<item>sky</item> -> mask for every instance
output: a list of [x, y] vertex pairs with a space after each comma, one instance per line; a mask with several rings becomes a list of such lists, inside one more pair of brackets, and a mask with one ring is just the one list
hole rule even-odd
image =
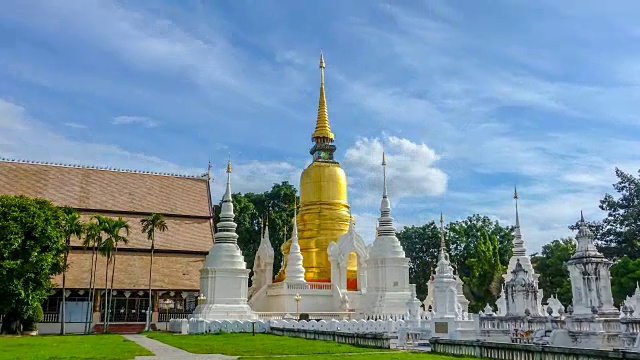
[[319, 52], [323, 49], [326, 65], [325, 79], [330, 123], [336, 139], [336, 157], [349, 177], [349, 199], [359, 232], [368, 243], [374, 239], [382, 189], [381, 151], [387, 154], [388, 187], [396, 226], [418, 225], [437, 220], [441, 211], [448, 222], [479, 212], [510, 226], [515, 221], [513, 187], [518, 186], [521, 227], [530, 254], [552, 240], [572, 234], [566, 227], [577, 220], [582, 209], [588, 221], [605, 217], [597, 205], [605, 193], [612, 193], [616, 167], [635, 174], [640, 166], [640, 48], [639, 1], [620, 1], [614, 7], [595, 0], [394, 1], [338, 0], [303, 2], [293, 0], [181, 1], [132, 0], [126, 1], [25, 0], [0, 2], [0, 157], [188, 174], [203, 174], [210, 159], [214, 168], [213, 197], [218, 200], [223, 194], [225, 164], [230, 155], [233, 165], [232, 184], [233, 192], [263, 192], [276, 182], [288, 181], [298, 187], [300, 173], [310, 162], [311, 135], [315, 125], [319, 88]]

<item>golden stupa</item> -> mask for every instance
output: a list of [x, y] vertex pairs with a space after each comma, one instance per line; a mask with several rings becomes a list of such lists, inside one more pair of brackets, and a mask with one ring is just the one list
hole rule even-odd
[[[347, 193], [347, 181], [345, 173], [333, 156], [336, 149], [334, 143], [334, 135], [331, 131], [328, 118], [324, 84], [324, 73], [325, 63], [321, 52], [320, 59], [320, 94], [317, 118], [315, 130], [312, 135], [313, 146], [310, 151], [314, 161], [302, 172], [300, 183], [300, 205], [297, 217], [298, 229], [298, 235], [305, 271], [305, 280], [309, 282], [331, 282], [331, 266], [328, 258], [327, 249], [330, 242], [338, 240], [340, 236], [347, 232], [349, 227], [350, 216]], [[349, 290], [357, 290], [357, 256], [353, 252], [349, 257], [347, 269], [347, 286]], [[289, 253], [291, 238], [281, 246], [284, 260], [280, 271], [276, 276], [274, 282], [285, 280], [286, 259]]]

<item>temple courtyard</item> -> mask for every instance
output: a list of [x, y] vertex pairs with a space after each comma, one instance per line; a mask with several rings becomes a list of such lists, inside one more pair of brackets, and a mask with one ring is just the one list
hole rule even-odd
[[255, 359], [279, 357], [298, 359], [326, 359], [340, 357], [351, 359], [420, 359], [429, 360], [454, 359], [452, 357], [420, 352], [389, 350], [361, 347], [331, 342], [293, 338], [264, 334], [232, 334], [177, 335], [159, 332], [126, 335], [108, 334], [103, 335], [31, 336], [0, 336], [0, 359], [238, 359]]

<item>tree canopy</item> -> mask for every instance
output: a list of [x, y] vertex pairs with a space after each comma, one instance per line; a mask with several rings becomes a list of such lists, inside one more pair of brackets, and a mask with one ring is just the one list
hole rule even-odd
[[[617, 198], [610, 194], [606, 194], [599, 204], [599, 208], [608, 213], [602, 221], [594, 221], [587, 223], [594, 236], [595, 244], [605, 257], [615, 260], [625, 256], [635, 259], [640, 258], [640, 170], [638, 178], [617, 168], [615, 171], [618, 181], [612, 185], [617, 194]], [[580, 225], [576, 223], [568, 227], [572, 230], [577, 230]]]
[[64, 255], [66, 248], [64, 232], [64, 212], [47, 200], [22, 196], [0, 195], [0, 285], [0, 313], [4, 313], [3, 332], [10, 330], [9, 326], [13, 327], [12, 332], [16, 331], [16, 323], [33, 316], [39, 306], [47, 297], [52, 287], [51, 276], [62, 273], [64, 266]]
[[[452, 222], [444, 227], [446, 243], [452, 263], [457, 270], [458, 275], [465, 281], [464, 291], [470, 302], [470, 310], [475, 312], [483, 308], [488, 303], [494, 303], [500, 291], [501, 275], [511, 255], [511, 249], [513, 238], [513, 227], [503, 227], [497, 221], [493, 221], [488, 217], [475, 214], [461, 221]], [[418, 297], [422, 299], [428, 294], [426, 284], [436, 265], [440, 239], [440, 232], [437, 225], [433, 221], [421, 226], [409, 226], [398, 232], [397, 235], [403, 246], [406, 255], [410, 260], [410, 281], [415, 284]]]
[[615, 303], [619, 304], [626, 299], [626, 296], [632, 295], [640, 282], [640, 259], [633, 260], [626, 256], [624, 256], [618, 260], [616, 264], [612, 266], [610, 270], [612, 278], [612, 293]]
[[552, 295], [557, 295], [558, 300], [562, 303], [566, 305], [570, 304], [572, 300], [572, 292], [568, 269], [567, 270], [566, 263], [576, 251], [576, 246], [573, 238], [563, 238], [558, 240], [554, 240], [550, 243], [544, 245], [540, 254], [534, 253], [531, 257], [532, 264], [537, 275], [539, 275], [539, 287], [543, 289], [544, 295], [543, 302]]

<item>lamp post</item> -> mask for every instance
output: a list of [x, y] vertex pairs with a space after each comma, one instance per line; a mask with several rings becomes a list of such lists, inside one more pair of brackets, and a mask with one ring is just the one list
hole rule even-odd
[[[197, 302], [199, 307], [204, 304], [206, 303], [206, 297], [201, 293], [197, 298]], [[200, 314], [202, 314], [202, 308], [200, 308]]]
[[174, 301], [170, 299], [164, 299], [162, 302], [163, 305], [166, 310], [166, 317], [165, 322], [166, 320], [166, 326], [165, 330], [168, 331], [169, 317], [169, 310], [172, 306], [173, 308]]
[[301, 300], [301, 296], [297, 293], [294, 298], [294, 299], [296, 302], [296, 313], [299, 319], [299, 304]]

